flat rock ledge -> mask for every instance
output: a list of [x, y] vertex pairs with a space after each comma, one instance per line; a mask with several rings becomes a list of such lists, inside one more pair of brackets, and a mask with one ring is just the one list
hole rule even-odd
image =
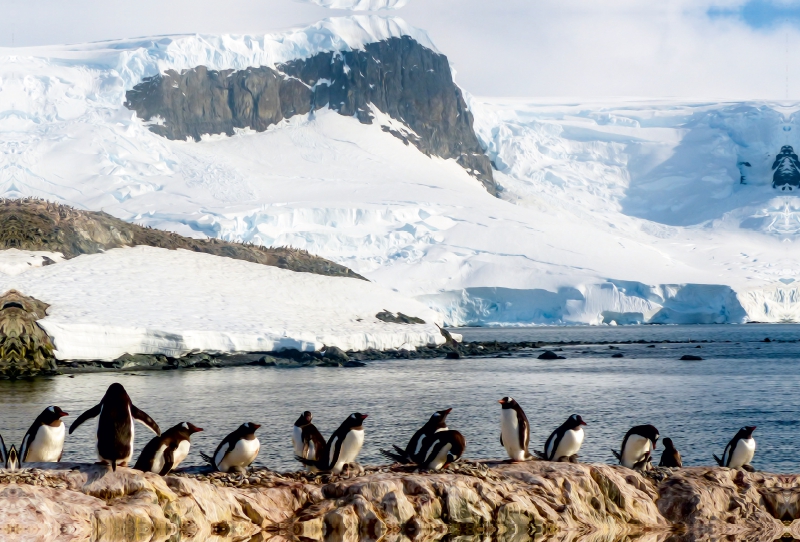
[[350, 478], [256, 471], [245, 475], [197, 474], [185, 473], [163, 477], [120, 467], [114, 474], [106, 466], [78, 464], [40, 464], [34, 468], [16, 471], [0, 470], [0, 540], [49, 541], [190, 541], [291, 540], [336, 542], [437, 540], [446, 537], [524, 541], [543, 538], [570, 542], [578, 538], [607, 541], [637, 538], [653, 542], [720, 539], [766, 541], [800, 536], [800, 475], [780, 475], [701, 467], [676, 470], [659, 469], [646, 476], [618, 466], [531, 462], [517, 464], [464, 462], [437, 473], [404, 472], [394, 467], [367, 468], [364, 473]]

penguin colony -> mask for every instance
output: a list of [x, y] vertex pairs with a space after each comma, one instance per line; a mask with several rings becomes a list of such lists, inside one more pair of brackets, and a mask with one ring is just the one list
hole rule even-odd
[[[129, 466], [133, 456], [134, 422], [138, 421], [157, 434], [144, 448], [133, 468], [166, 476], [189, 456], [191, 435], [204, 430], [188, 422], [179, 423], [162, 433], [157, 423], [146, 413], [135, 406], [121, 383], [113, 383], [99, 403], [79, 416], [68, 429], [69, 435], [90, 419], [97, 418], [96, 449], [99, 462], [112, 468]], [[368, 416], [358, 412], [350, 414], [327, 441], [314, 425], [312, 413], [307, 411], [300, 415], [293, 427], [292, 441], [296, 459], [310, 471], [338, 474], [354, 465], [364, 442], [364, 422]], [[576, 462], [585, 436], [583, 428], [586, 424], [580, 415], [573, 414], [549, 436], [541, 450], [529, 451], [530, 424], [522, 408], [511, 396], [500, 399], [500, 442], [513, 463], [535, 459], [559, 462]], [[411, 438], [405, 447], [393, 446], [393, 450], [380, 450], [382, 454], [395, 462], [425, 470], [438, 470], [460, 459], [467, 446], [461, 432], [448, 428], [446, 420], [452, 409], [435, 411], [430, 418]], [[69, 414], [56, 406], [48, 406], [35, 420], [23, 438], [19, 452], [13, 444], [8, 449], [0, 435], [0, 460], [7, 469], [15, 469], [25, 463], [61, 461], [67, 431], [63, 419]], [[260, 425], [247, 421], [222, 440], [212, 455], [200, 454], [214, 469], [223, 472], [243, 472], [254, 462], [260, 451], [260, 443], [255, 434]], [[652, 456], [660, 436], [653, 425], [640, 425], [631, 428], [625, 435], [619, 450], [611, 450], [622, 466], [633, 469], [646, 470], [652, 468]], [[713, 456], [719, 466], [752, 470], [750, 465], [755, 453], [754, 426], [747, 426], [740, 429], [724, 449], [721, 457]], [[663, 438], [664, 448], [658, 465], [664, 467], [682, 467], [681, 457], [671, 438]]]

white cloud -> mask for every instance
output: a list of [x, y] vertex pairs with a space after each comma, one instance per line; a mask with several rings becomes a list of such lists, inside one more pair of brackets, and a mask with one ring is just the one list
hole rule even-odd
[[406, 5], [408, 0], [299, 0], [297, 1], [312, 3], [328, 8], [335, 9], [343, 9], [357, 11], [376, 11], [382, 9], [398, 9]]

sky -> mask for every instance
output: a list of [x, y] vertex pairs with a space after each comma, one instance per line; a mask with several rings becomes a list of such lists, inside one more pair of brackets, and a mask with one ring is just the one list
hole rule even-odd
[[0, 0], [0, 47], [77, 43], [119, 38], [182, 33], [269, 33], [290, 27], [308, 25], [322, 18], [351, 15], [355, 12], [314, 4], [341, 5], [350, 1], [366, 5], [388, 1], [400, 8], [376, 12], [384, 16], [397, 16], [426, 31], [456, 69], [458, 83], [473, 95], [541, 98], [612, 97], [800, 100], [800, 0], [353, 0], [136, 0]]

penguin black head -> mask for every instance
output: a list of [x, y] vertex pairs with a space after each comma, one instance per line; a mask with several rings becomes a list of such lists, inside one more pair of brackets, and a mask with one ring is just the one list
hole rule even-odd
[[62, 409], [56, 406], [48, 406], [40, 415], [39, 420], [42, 424], [47, 425], [53, 424], [55, 422], [68, 415], [68, 413], [63, 411]]
[[568, 422], [569, 429], [576, 429], [583, 425], [587, 425], [583, 420], [581, 416], [576, 414], [574, 414], [569, 417]]
[[634, 428], [636, 429], [635, 433], [646, 438], [652, 442], [653, 449], [655, 449], [658, 440], [660, 436], [657, 428], [652, 425], [644, 425]]
[[312, 423], [313, 416], [310, 411], [305, 411], [299, 417], [296, 421], [294, 425], [298, 427], [304, 427]]
[[671, 450], [675, 448], [672, 440], [668, 437], [667, 437], [662, 440], [665, 450]]
[[503, 409], [513, 408], [518, 405], [516, 401], [511, 397], [507, 396], [498, 401], [502, 406]]
[[240, 426], [239, 431], [243, 434], [254, 434], [257, 429], [261, 427], [261, 425], [250, 422], [246, 422]]
[[202, 428], [198, 427], [193, 424], [189, 422], [184, 422], [180, 424], [182, 430], [190, 435], [198, 432], [202, 432], [203, 430]]
[[428, 424], [444, 424], [447, 417], [452, 410], [452, 408], [448, 408], [448, 409], [437, 411], [433, 414], [429, 420]]
[[368, 416], [367, 414], [358, 413], [354, 413], [349, 416], [345, 422], [346, 427], [353, 428], [361, 426], [363, 422]]
[[126, 404], [130, 404], [131, 402], [130, 398], [125, 389], [120, 383], [112, 383], [107, 390], [102, 402], [117, 401]]
[[739, 431], [739, 434], [740, 438], [746, 438], [744, 439], [752, 438], [753, 433], [757, 427], [755, 426], [744, 426], [746, 427], [742, 427]]

